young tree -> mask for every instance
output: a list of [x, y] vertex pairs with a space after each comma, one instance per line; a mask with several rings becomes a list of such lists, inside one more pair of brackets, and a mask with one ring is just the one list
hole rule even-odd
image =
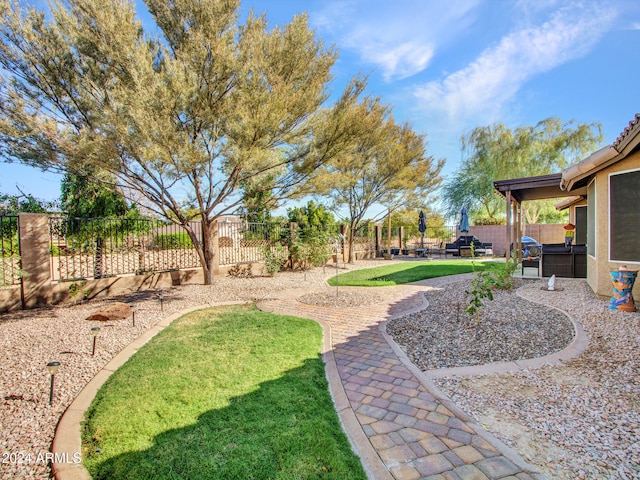
[[[573, 121], [564, 124], [559, 118], [552, 117], [541, 121], [536, 126], [524, 126], [511, 130], [501, 123], [474, 129], [470, 134], [462, 137], [462, 147], [468, 154], [451, 180], [444, 185], [443, 192], [447, 213], [450, 217], [456, 217], [463, 206], [467, 206], [474, 216], [485, 216], [495, 220], [497, 212], [503, 211], [503, 204], [494, 191], [493, 182], [497, 180], [535, 176], [559, 172], [569, 164], [595, 148], [602, 140], [601, 127], [599, 123], [573, 125]], [[528, 218], [534, 218], [535, 212], [531, 211]]]
[[332, 207], [336, 211], [342, 208], [347, 209], [349, 228], [347, 242], [349, 246], [349, 262], [353, 262], [353, 249], [354, 239], [368, 210], [376, 204], [385, 206], [388, 212], [399, 208], [424, 204], [428, 197], [441, 183], [440, 172], [445, 162], [441, 160], [435, 164], [432, 156], [426, 156], [425, 137], [414, 132], [408, 124], [399, 125], [394, 121], [389, 107], [382, 105], [378, 99], [367, 97], [349, 112], [349, 125], [357, 133], [344, 151], [335, 156], [319, 170], [313, 181], [317, 194], [329, 196], [333, 202]]
[[[238, 25], [239, 0], [211, 0], [206, 2], [150, 0], [145, 2], [161, 33], [156, 36], [147, 35], [135, 16], [134, 2], [123, 0], [73, 0], [51, 3], [52, 12], [23, 11], [18, 3], [0, 0], [0, 152], [8, 159], [42, 167], [82, 172], [96, 166], [112, 175], [124, 192], [137, 192], [154, 213], [182, 226], [188, 232], [199, 254], [207, 285], [212, 282], [214, 220], [243, 203], [242, 192], [270, 191], [273, 199], [285, 198], [303, 183], [314, 169], [325, 163], [345, 143], [344, 114], [365, 85], [352, 83], [333, 108], [325, 107], [330, 70], [336, 59], [335, 50], [326, 48], [309, 28], [306, 16], [297, 16], [283, 28], [268, 29], [266, 18], [250, 14], [244, 25]], [[196, 216], [202, 221], [202, 237], [196, 234], [190, 223]]]

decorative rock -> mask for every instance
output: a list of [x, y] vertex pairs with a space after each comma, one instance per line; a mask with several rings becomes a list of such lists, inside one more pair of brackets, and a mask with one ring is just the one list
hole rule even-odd
[[115, 303], [90, 315], [86, 320], [95, 321], [103, 321], [101, 322], [109, 321], [126, 319], [132, 315], [132, 309], [129, 305], [122, 303]]

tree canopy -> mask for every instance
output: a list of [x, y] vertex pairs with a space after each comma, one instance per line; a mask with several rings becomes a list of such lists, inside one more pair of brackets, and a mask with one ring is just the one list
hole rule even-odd
[[[460, 167], [445, 184], [443, 190], [443, 198], [447, 215], [451, 217], [457, 216], [463, 206], [467, 207], [472, 217], [486, 217], [493, 219], [504, 210], [504, 205], [494, 191], [493, 182], [499, 180], [528, 177], [556, 173], [593, 151], [602, 139], [601, 126], [597, 123], [574, 125], [573, 121], [563, 123], [559, 118], [553, 117], [541, 121], [534, 126], [522, 126], [513, 130], [500, 123], [476, 128], [469, 134], [462, 137], [462, 148], [466, 155]], [[544, 206], [533, 204], [529, 212], [525, 206], [525, 213], [531, 221]]]
[[60, 203], [61, 208], [69, 217], [86, 218], [108, 218], [138, 215], [137, 208], [133, 205], [128, 204], [123, 194], [115, 187], [111, 178], [103, 172], [96, 172], [90, 177], [67, 172], [62, 179]]
[[[445, 160], [436, 161], [426, 154], [426, 140], [424, 136], [416, 133], [409, 125], [396, 123], [388, 106], [382, 104], [379, 99], [368, 96], [349, 112], [348, 123], [355, 134], [348, 146], [321, 167], [313, 180], [316, 194], [328, 196], [332, 202], [332, 210], [347, 210], [349, 229], [348, 246], [352, 247], [357, 230], [363, 225], [362, 220], [373, 205], [384, 205], [388, 212], [404, 207], [424, 205], [441, 182], [440, 173]], [[349, 262], [353, 261], [353, 249], [349, 248]]]
[[19, 213], [47, 213], [58, 208], [56, 202], [52, 202], [39, 199], [30, 194], [20, 191], [20, 194], [16, 195], [0, 193], [0, 216], [16, 215]]
[[287, 217], [290, 222], [294, 222], [301, 226], [314, 228], [318, 230], [328, 228], [336, 225], [336, 221], [334, 215], [321, 204], [316, 204], [313, 200], [309, 200], [306, 205], [287, 209]]
[[[266, 17], [251, 13], [242, 25], [238, 18], [239, 0], [177, 1], [147, 0], [147, 6], [159, 32], [149, 35], [136, 17], [134, 3], [126, 0], [73, 0], [51, 3], [50, 12], [23, 9], [20, 3], [0, 0], [0, 153], [9, 160], [47, 168], [84, 172], [93, 168], [109, 173], [124, 192], [137, 192], [153, 212], [184, 227], [199, 252], [206, 283], [212, 282], [213, 220], [243, 204], [243, 193], [252, 196], [269, 191], [269, 199], [275, 202], [292, 194], [315, 170], [342, 149], [350, 134], [343, 121], [364, 87], [363, 82], [352, 82], [335, 104], [326, 106], [331, 69], [337, 57], [334, 48], [326, 48], [310, 29], [305, 14], [296, 17], [286, 26], [269, 29]], [[188, 223], [197, 216], [202, 222], [202, 238]]]

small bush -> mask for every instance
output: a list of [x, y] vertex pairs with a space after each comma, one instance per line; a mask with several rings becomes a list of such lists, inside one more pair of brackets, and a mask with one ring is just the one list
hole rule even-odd
[[325, 264], [331, 253], [327, 238], [322, 235], [315, 235], [304, 240], [293, 242], [290, 247], [289, 251], [291, 258], [292, 267], [297, 264], [301, 269], [305, 270], [309, 269], [313, 266], [320, 266]]
[[265, 265], [265, 269], [270, 276], [275, 276], [281, 269], [288, 259], [288, 252], [281, 244], [277, 243], [272, 247], [265, 245], [263, 248], [263, 254]]
[[[508, 261], [492, 270], [479, 272], [471, 282], [471, 289], [464, 292], [471, 297], [468, 305], [465, 310], [468, 314], [476, 316], [476, 323], [479, 323], [480, 308], [484, 306], [484, 299], [493, 300], [492, 288], [507, 290], [513, 288], [513, 279], [512, 274], [518, 268], [515, 261]], [[474, 249], [472, 245], [472, 254]]]
[[175, 232], [177, 233], [155, 234], [153, 237], [153, 244], [156, 249], [164, 250], [173, 249], [189, 249], [194, 247], [193, 243], [187, 232]]
[[239, 264], [237, 264], [230, 268], [227, 274], [229, 276], [237, 278], [252, 278], [253, 276], [251, 264], [246, 264], [244, 267]]

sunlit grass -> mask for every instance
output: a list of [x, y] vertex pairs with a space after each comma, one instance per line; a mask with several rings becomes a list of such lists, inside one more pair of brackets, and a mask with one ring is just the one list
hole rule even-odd
[[106, 382], [89, 409], [83, 432], [84, 463], [94, 479], [268, 479], [298, 479], [303, 478], [362, 479], [366, 477], [341, 428], [329, 394], [322, 361], [318, 353], [322, 340], [322, 329], [313, 321], [264, 313], [252, 307], [233, 307], [199, 311], [178, 319], [146, 345]]
[[426, 279], [485, 270], [499, 267], [502, 262], [491, 261], [446, 260], [442, 261], [406, 262], [392, 264], [366, 269], [355, 270], [332, 277], [328, 281], [329, 285], [352, 286], [388, 286], [408, 283]]

